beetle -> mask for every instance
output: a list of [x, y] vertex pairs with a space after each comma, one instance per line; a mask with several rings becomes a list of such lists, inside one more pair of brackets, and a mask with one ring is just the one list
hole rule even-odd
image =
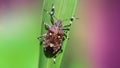
[[[61, 20], [60, 19], [55, 22], [54, 20], [55, 16], [54, 17], [55, 9], [54, 5], [53, 4], [50, 12], [47, 12], [48, 11], [44, 9], [44, 11], [47, 11], [45, 12], [49, 13], [50, 17], [50, 21], [52, 25], [53, 26], [51, 26], [44, 22], [45, 28], [47, 31], [47, 33], [39, 36], [37, 39], [38, 39], [40, 40], [40, 44], [40, 45], [43, 44], [44, 46], [44, 52], [47, 57], [54, 57], [54, 63], [56, 60], [55, 59], [58, 54], [62, 52], [62, 44], [65, 39], [69, 39], [68, 35], [67, 37], [67, 32], [71, 29], [68, 27], [70, 27], [74, 19], [78, 19], [73, 17], [68, 20], [70, 20], [70, 24], [64, 25], [63, 27], [62, 22], [67, 20], [69, 19]], [[42, 40], [39, 39], [41, 39], [41, 38], [45, 38]]]

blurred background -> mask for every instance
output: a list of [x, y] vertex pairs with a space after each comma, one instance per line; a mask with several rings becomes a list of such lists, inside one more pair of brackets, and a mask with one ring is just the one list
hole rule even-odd
[[[120, 44], [119, 39], [120, 37], [120, 33], [119, 29], [120, 29], [119, 25], [120, 19], [119, 21], [120, 15], [120, 11], [119, 2], [115, 0], [78, 0], [75, 16], [79, 18], [79, 20], [76, 20], [73, 24], [71, 28], [70, 39], [66, 48], [62, 62], [61, 68], [120, 68], [120, 58], [119, 60], [120, 54], [119, 55]], [[43, 0], [0, 0], [0, 68], [37, 68], [38, 64], [39, 45], [39, 41], [36, 39], [40, 33], [40, 27], [42, 10]]]

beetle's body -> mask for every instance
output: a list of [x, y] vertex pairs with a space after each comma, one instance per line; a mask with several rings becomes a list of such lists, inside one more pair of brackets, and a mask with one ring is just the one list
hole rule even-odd
[[[44, 22], [45, 27], [47, 31], [47, 33], [38, 37], [38, 38], [40, 41], [41, 44], [44, 44], [44, 51], [46, 56], [49, 57], [54, 57], [54, 59], [58, 53], [59, 54], [62, 50], [62, 44], [66, 38], [67, 40], [68, 38], [68, 37], [66, 33], [65, 32], [69, 31], [69, 27], [70, 27], [73, 21], [74, 17], [70, 18], [69, 21], [70, 19], [70, 24], [64, 25], [63, 27], [62, 22], [64, 21], [60, 20], [57, 20], [57, 22], [54, 22], [54, 18], [52, 17], [56, 17], [54, 15], [55, 9], [54, 11], [54, 7], [53, 5], [50, 13], [49, 11], [50, 19], [50, 20], [52, 24], [52, 26], [50, 26], [46, 23]], [[43, 40], [40, 40], [41, 37], [45, 37], [44, 38]], [[54, 60], [55, 63], [55, 58]], [[65, 20], [67, 20], [66, 18]]]
[[64, 32], [62, 27], [62, 23], [61, 25], [62, 21], [60, 20], [57, 21], [57, 22], [52, 25], [52, 26], [48, 28], [48, 31], [45, 37], [44, 43], [44, 47], [45, 53], [46, 51], [49, 55], [53, 55], [56, 54], [60, 49], [61, 51], [61, 48], [64, 36]]

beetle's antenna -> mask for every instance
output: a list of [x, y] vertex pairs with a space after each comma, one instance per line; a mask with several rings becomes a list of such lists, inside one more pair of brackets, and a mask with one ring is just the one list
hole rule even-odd
[[57, 21], [59, 19], [54, 15], [55, 11], [55, 7], [53, 3], [52, 5], [52, 8], [50, 14], [50, 16], [54, 17]]
[[[54, 4], [52, 4], [52, 8], [51, 9], [49, 12], [48, 10], [45, 9], [43, 9], [48, 14], [50, 15], [51, 21], [52, 24], [54, 24], [54, 19], [57, 20], [59, 19], [54, 14], [55, 13], [55, 7]], [[55, 18], [53, 19], [53, 18]]]
[[72, 23], [75, 19], [79, 19], [80, 18], [75, 18], [73, 15], [73, 17], [66, 19], [62, 20], [63, 22], [66, 21], [70, 20]]
[[75, 19], [79, 19], [80, 18], [71, 17], [73, 18], [62, 20], [65, 21], [70, 20], [70, 24], [67, 24], [63, 26], [64, 28], [69, 27], [70, 27], [73, 22]]

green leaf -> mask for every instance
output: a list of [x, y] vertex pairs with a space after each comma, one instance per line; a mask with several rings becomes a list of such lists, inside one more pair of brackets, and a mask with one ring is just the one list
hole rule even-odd
[[[49, 13], [52, 7], [52, 4], [54, 4], [55, 8], [55, 14], [54, 14], [57, 19], [63, 20], [68, 19], [72, 17], [73, 16], [74, 16], [75, 9], [77, 2], [77, 0], [44, 0], [43, 9], [44, 10], [44, 9], [48, 11]], [[45, 45], [41, 45], [40, 48], [39, 62], [38, 66], [39, 64], [39, 68], [60, 68], [60, 67], [62, 60], [65, 50], [66, 45], [68, 40], [65, 40], [63, 43], [62, 47], [63, 51], [63, 52], [59, 54], [56, 58], [56, 63], [54, 64], [53, 58], [49, 58], [44, 55], [44, 53], [43, 46]], [[46, 33], [47, 31], [46, 32], [45, 27], [43, 23], [45, 22], [50, 25], [52, 25], [50, 22], [50, 17], [48, 13], [44, 11], [43, 11], [42, 17], [41, 30], [41, 35]], [[70, 23], [69, 19], [68, 21], [63, 21], [62, 24], [63, 25], [70, 24]], [[68, 31], [67, 35], [69, 36], [70, 31], [69, 33]], [[56, 19], [55, 21], [57, 21]]]

